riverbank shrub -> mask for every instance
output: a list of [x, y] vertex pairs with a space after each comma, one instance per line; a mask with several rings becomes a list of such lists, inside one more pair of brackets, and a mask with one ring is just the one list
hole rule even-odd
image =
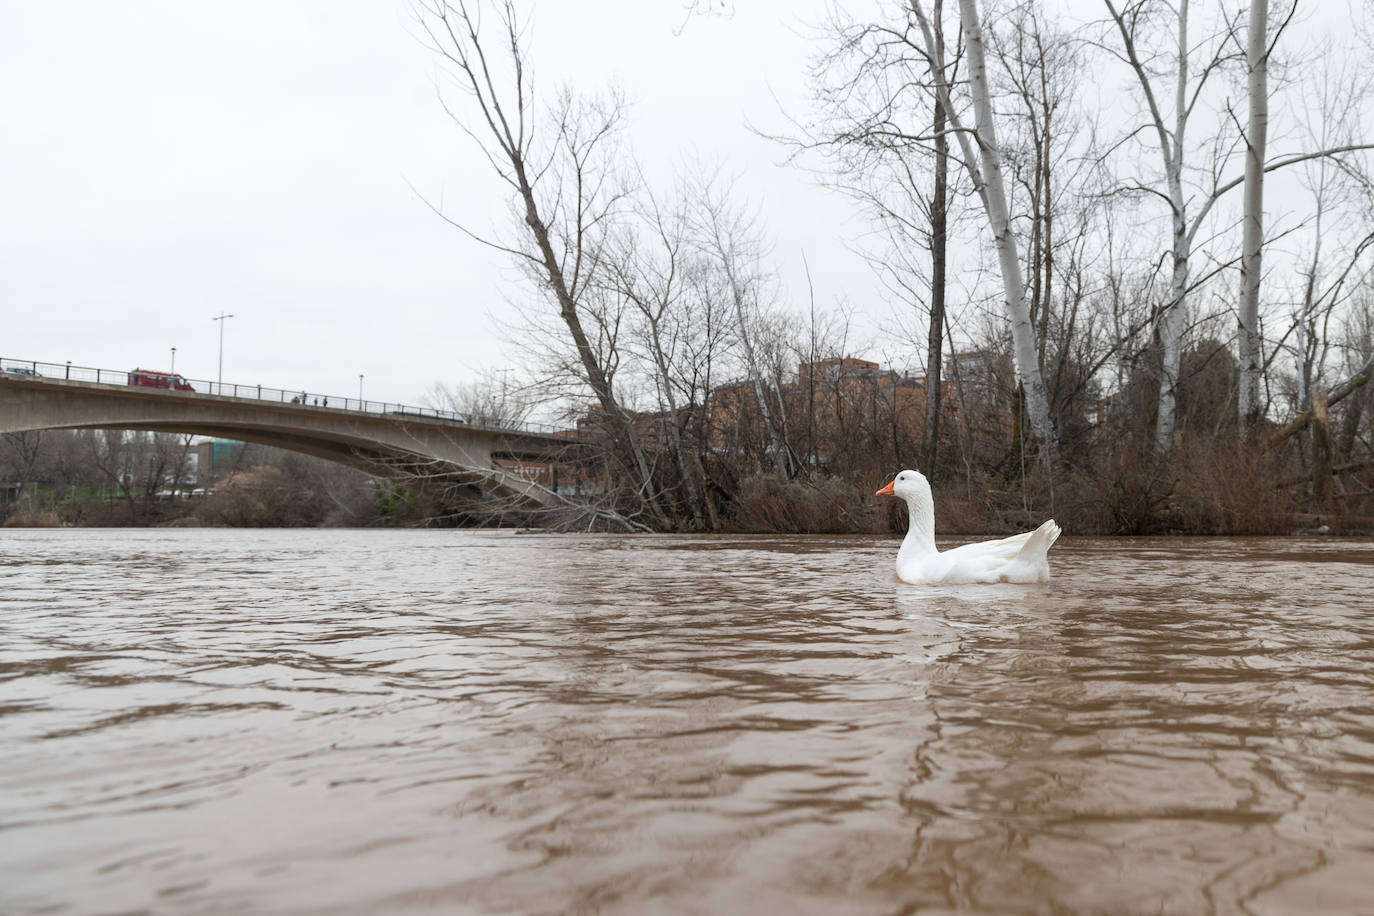
[[50, 528], [63, 527], [63, 521], [55, 511], [46, 509], [39, 509], [32, 507], [22, 507], [9, 514], [4, 520], [2, 527], [13, 528]]
[[788, 480], [774, 476], [757, 475], [741, 481], [729, 515], [729, 526], [733, 531], [803, 534], [870, 532], [878, 529], [877, 512], [872, 496], [866, 498], [861, 486], [835, 477], [813, 476]]

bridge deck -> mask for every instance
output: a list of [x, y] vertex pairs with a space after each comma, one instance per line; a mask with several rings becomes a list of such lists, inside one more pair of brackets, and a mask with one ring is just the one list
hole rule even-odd
[[476, 425], [445, 416], [430, 416], [395, 405], [391, 411], [353, 409], [260, 398], [164, 389], [0, 372], [0, 433], [53, 428], [111, 428], [183, 433], [236, 439], [292, 450], [359, 467], [373, 473], [403, 477], [429, 473], [470, 475], [477, 485], [525, 495], [546, 505], [558, 497], [494, 465], [497, 458], [544, 462], [571, 460], [585, 453], [583, 445], [566, 433]]

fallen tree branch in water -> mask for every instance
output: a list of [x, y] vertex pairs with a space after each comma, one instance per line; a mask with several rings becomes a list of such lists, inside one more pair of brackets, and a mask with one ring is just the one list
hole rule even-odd
[[428, 514], [426, 521], [431, 524], [461, 522], [490, 526], [515, 525], [565, 531], [615, 531], [629, 533], [650, 533], [653, 528], [612, 508], [599, 499], [575, 500], [504, 468], [468, 466], [418, 455], [384, 457], [360, 456], [368, 463], [376, 475], [421, 492], [439, 511]]

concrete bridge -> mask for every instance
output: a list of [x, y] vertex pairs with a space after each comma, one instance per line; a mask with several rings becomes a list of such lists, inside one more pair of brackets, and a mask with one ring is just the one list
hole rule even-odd
[[0, 434], [42, 429], [118, 429], [191, 434], [239, 440], [295, 451], [353, 466], [373, 475], [395, 478], [433, 477], [495, 495], [508, 496], [529, 507], [556, 508], [567, 504], [555, 493], [495, 465], [496, 458], [543, 462], [572, 457], [580, 446], [557, 434], [476, 425], [451, 418], [422, 416], [418, 409], [385, 404], [396, 409], [360, 410], [118, 384], [0, 373]]

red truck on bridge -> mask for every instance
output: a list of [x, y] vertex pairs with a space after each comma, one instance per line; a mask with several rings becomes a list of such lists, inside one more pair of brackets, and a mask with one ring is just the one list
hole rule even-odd
[[192, 385], [179, 374], [154, 370], [136, 369], [128, 373], [128, 385], [187, 391], [195, 391]]

